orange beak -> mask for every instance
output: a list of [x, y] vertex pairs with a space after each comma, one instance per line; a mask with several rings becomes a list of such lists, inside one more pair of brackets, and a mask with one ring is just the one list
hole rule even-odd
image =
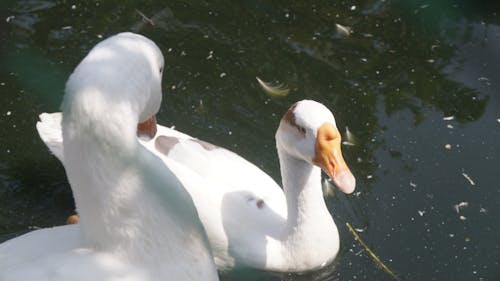
[[153, 115], [152, 117], [143, 122], [138, 124], [137, 129], [137, 136], [140, 138], [149, 140], [153, 138], [156, 134], [157, 130], [156, 121], [156, 117]]
[[317, 130], [317, 140], [315, 146], [315, 157], [312, 161], [324, 170], [333, 181], [337, 188], [348, 195], [353, 192], [355, 188], [355, 178], [346, 164], [341, 151], [341, 136], [337, 128], [332, 123], [325, 123]]

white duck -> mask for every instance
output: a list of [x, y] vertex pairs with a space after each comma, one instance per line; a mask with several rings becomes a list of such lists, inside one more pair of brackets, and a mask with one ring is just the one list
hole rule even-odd
[[[217, 265], [221, 268], [244, 266], [275, 271], [305, 271], [319, 268], [331, 262], [337, 255], [339, 248], [339, 236], [337, 228], [323, 198], [321, 179], [321, 168], [327, 173], [339, 189], [346, 193], [354, 192], [355, 179], [344, 161], [341, 151], [341, 135], [336, 127], [333, 115], [323, 104], [309, 100], [303, 100], [293, 105], [283, 116], [276, 134], [276, 142], [280, 164], [283, 186], [283, 190], [265, 173], [254, 165], [232, 152], [201, 141], [162, 126], [158, 126], [158, 133], [153, 141], [143, 142], [146, 147], [160, 156], [176, 175], [180, 175], [181, 166], [204, 180], [204, 184], [196, 186], [184, 184], [192, 196], [208, 235]], [[184, 181], [185, 177], [179, 176], [180, 181]]]
[[[339, 236], [337, 228], [324, 202], [321, 185], [321, 168], [331, 177], [338, 188], [348, 194], [355, 189], [355, 180], [342, 157], [341, 148], [341, 135], [336, 127], [333, 115], [324, 105], [310, 100], [303, 100], [293, 105], [282, 118], [275, 138], [280, 161], [283, 186], [283, 190], [266, 173], [236, 154], [168, 128], [159, 125], [156, 137], [150, 141], [142, 141], [145, 147], [160, 157], [169, 168], [176, 174], [192, 196], [208, 235], [217, 266], [222, 269], [241, 266], [278, 271], [304, 271], [319, 268], [331, 262], [337, 255], [339, 248]], [[42, 116], [42, 122], [38, 124], [40, 136], [53, 152], [62, 162], [60, 131], [56, 113]], [[197, 178], [203, 184], [193, 185], [186, 181]]]
[[[141, 145], [136, 137], [138, 123], [146, 121], [157, 112], [161, 99], [161, 81], [163, 65], [163, 57], [158, 47], [149, 39], [133, 33], [122, 33], [98, 43], [76, 68], [68, 80], [62, 107], [64, 117], [61, 124], [65, 148], [61, 150], [68, 179], [72, 189], [80, 219], [78, 225], [64, 226], [34, 231], [0, 244], [0, 280], [170, 280], [219, 280], [206, 236], [191, 197], [174, 175], [160, 159]], [[141, 126], [141, 132], [153, 136], [156, 130], [155, 122], [149, 122], [149, 126]], [[187, 179], [187, 183], [194, 185], [200, 183]]]

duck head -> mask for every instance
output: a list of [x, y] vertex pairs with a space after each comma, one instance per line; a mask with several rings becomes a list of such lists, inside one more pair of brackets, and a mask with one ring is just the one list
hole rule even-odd
[[139, 34], [124, 32], [107, 38], [96, 45], [74, 70], [66, 85], [66, 94], [63, 103], [63, 110], [73, 112], [77, 115], [91, 115], [105, 117], [103, 112], [109, 112], [109, 116], [115, 112], [106, 108], [112, 106], [127, 103], [123, 108], [131, 109], [131, 112], [118, 112], [123, 116], [129, 117], [135, 120], [136, 124], [141, 124], [137, 128], [137, 134], [141, 136], [153, 137], [156, 132], [156, 120], [154, 116], [158, 111], [161, 104], [162, 94], [161, 84], [164, 66], [164, 58], [159, 48], [153, 41]]
[[341, 136], [336, 126], [335, 118], [330, 110], [322, 104], [311, 100], [303, 100], [292, 105], [282, 118], [276, 136], [276, 142], [291, 155], [297, 158], [319, 167], [330, 177], [338, 189], [347, 194], [352, 193], [355, 188], [355, 179], [347, 165], [343, 157], [341, 149]]

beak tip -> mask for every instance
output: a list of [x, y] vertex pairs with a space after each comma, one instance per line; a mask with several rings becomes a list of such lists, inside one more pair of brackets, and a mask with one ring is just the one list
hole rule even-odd
[[355, 189], [356, 183], [355, 177], [353, 175], [350, 171], [344, 171], [336, 175], [333, 179], [334, 183], [340, 191], [345, 192], [343, 193], [349, 194], [353, 193]]

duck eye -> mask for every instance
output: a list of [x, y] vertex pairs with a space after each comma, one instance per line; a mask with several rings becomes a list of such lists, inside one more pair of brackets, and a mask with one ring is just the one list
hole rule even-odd
[[301, 127], [302, 126], [297, 126], [298, 131], [302, 134], [305, 135], [306, 133], [306, 132], [305, 128]]

